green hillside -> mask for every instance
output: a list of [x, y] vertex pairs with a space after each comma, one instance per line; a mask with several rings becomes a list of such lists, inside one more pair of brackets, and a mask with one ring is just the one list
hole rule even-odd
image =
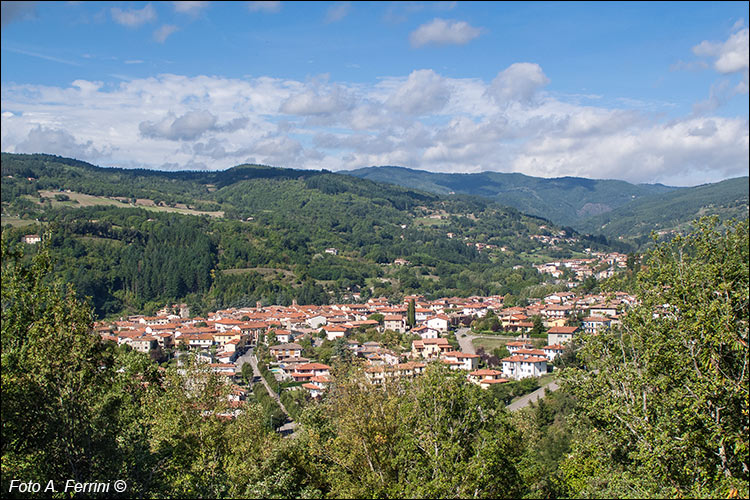
[[609, 237], [622, 237], [641, 238], [653, 231], [664, 233], [686, 230], [692, 221], [704, 215], [717, 215], [724, 220], [732, 218], [743, 219], [748, 218], [748, 176], [679, 190], [656, 197], [639, 199], [605, 214], [589, 218], [576, 225], [577, 229], [588, 232], [601, 233]]
[[365, 168], [347, 172], [347, 174], [376, 181], [390, 183], [440, 194], [461, 193], [486, 197], [525, 213], [542, 217], [561, 225], [574, 226], [584, 218], [605, 213], [627, 204], [633, 200], [668, 193], [679, 189], [658, 184], [650, 185], [642, 184], [636, 185], [616, 180], [595, 180], [573, 177], [554, 178], [550, 179], [533, 177], [517, 173], [488, 172], [469, 174], [445, 174], [389, 166]]
[[[482, 198], [462, 195], [442, 196], [340, 174], [245, 165], [219, 172], [167, 172], [102, 168], [74, 160], [45, 155], [2, 154], [2, 206], [4, 238], [19, 242], [23, 234], [52, 231], [51, 245], [58, 260], [57, 272], [92, 300], [100, 316], [152, 309], [168, 300], [191, 300], [196, 308], [254, 305], [256, 301], [281, 304], [344, 301], [383, 295], [396, 298], [411, 293], [439, 296], [495, 294], [523, 297], [527, 288], [544, 282], [531, 264], [581, 254], [586, 247], [613, 249], [606, 242], [570, 233], [555, 247], [533, 240], [530, 235], [561, 234], [562, 230], [547, 221]], [[394, 265], [396, 259], [406, 260], [406, 264]]]

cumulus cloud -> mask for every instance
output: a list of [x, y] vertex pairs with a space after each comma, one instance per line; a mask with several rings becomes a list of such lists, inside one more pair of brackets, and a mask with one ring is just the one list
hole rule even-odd
[[439, 112], [449, 100], [451, 93], [450, 87], [445, 80], [432, 70], [418, 70], [411, 73], [406, 81], [395, 90], [386, 101], [387, 107], [401, 112], [414, 115], [421, 115]]
[[243, 128], [248, 122], [248, 118], [237, 118], [223, 125], [217, 125], [218, 118], [207, 110], [198, 110], [188, 112], [180, 116], [175, 116], [172, 112], [158, 122], [144, 121], [139, 124], [139, 131], [143, 137], [158, 139], [166, 139], [174, 141], [186, 141], [198, 139], [209, 131], [230, 132]]
[[428, 45], [464, 45], [482, 34], [482, 29], [474, 27], [463, 21], [457, 21], [435, 18], [430, 22], [422, 25], [410, 34], [410, 42], [412, 46], [416, 48]]
[[89, 140], [84, 142], [77, 141], [75, 137], [66, 130], [37, 126], [30, 131], [24, 140], [18, 143], [15, 147], [15, 152], [22, 153], [48, 153], [77, 158], [102, 158], [108, 155], [104, 152], [93, 147], [93, 141]]
[[353, 97], [347, 92], [339, 86], [335, 86], [327, 92], [322, 93], [313, 89], [298, 93], [293, 95], [283, 102], [279, 109], [281, 113], [305, 116], [310, 116], [329, 115], [349, 109], [353, 106]]
[[[748, 29], [742, 20], [737, 22], [733, 28], [733, 32], [725, 42], [713, 42], [705, 40], [691, 49], [696, 56], [713, 59], [712, 67], [723, 77], [711, 86], [708, 98], [693, 105], [693, 115], [698, 116], [713, 112], [727, 103], [736, 95], [748, 93], [750, 83], [749, 42]], [[696, 64], [706, 65], [705, 61], [700, 60]], [[738, 81], [737, 77], [738, 73], [740, 77]]]
[[747, 27], [740, 29], [734, 33], [724, 42], [716, 42], [704, 41], [692, 48], [695, 55], [710, 57], [714, 59], [714, 67], [717, 72], [724, 74], [729, 74], [743, 71], [747, 72], [749, 64], [749, 32]]
[[234, 159], [247, 156], [254, 153], [253, 147], [245, 147], [234, 148], [227, 140], [221, 139], [221, 140], [214, 137], [205, 142], [194, 143], [191, 149], [192, 153], [198, 156], [209, 157], [214, 160]]
[[523, 63], [514, 63], [505, 70], [500, 72], [492, 82], [490, 89], [490, 94], [499, 102], [518, 101], [527, 102], [531, 100], [538, 91], [550, 82], [538, 64], [525, 62]]
[[325, 23], [331, 23], [339, 21], [346, 17], [349, 13], [351, 9], [351, 3], [347, 1], [348, 2], [339, 2], [329, 8], [326, 14]]
[[2, 27], [4, 27], [14, 21], [30, 18], [34, 17], [36, 1], [3, 1], [0, 5], [0, 23]]
[[248, 9], [252, 12], [257, 12], [259, 11], [273, 13], [279, 12], [281, 8], [281, 1], [250, 1], [247, 3]]
[[168, 37], [179, 29], [177, 26], [173, 25], [166, 24], [154, 31], [154, 40], [160, 43], [164, 43]]
[[688, 134], [692, 136], [705, 137], [710, 137], [714, 135], [718, 130], [715, 122], [710, 119], [698, 124], [697, 123], [695, 127], [688, 130]]
[[713, 126], [717, 129], [710, 134], [711, 126], [702, 119], [693, 118], [666, 124], [659, 124], [591, 136], [577, 141], [563, 135], [547, 135], [528, 142], [513, 162], [513, 169], [520, 172], [535, 172], [539, 175], [554, 176], [564, 172], [569, 175], [597, 178], [616, 178], [634, 182], [662, 182], [675, 185], [692, 185], [747, 174], [748, 164], [748, 124], [746, 120], [738, 119], [713, 118]]
[[710, 90], [708, 99], [698, 102], [693, 105], [693, 114], [697, 116], [713, 112], [725, 104], [733, 97], [739, 93], [738, 88], [733, 86], [729, 81], [724, 79], [712, 84]]
[[299, 168], [347, 169], [375, 165], [395, 165], [447, 172], [514, 171], [548, 178], [569, 175], [682, 185], [703, 183], [748, 174], [748, 119], [716, 116], [692, 116], [668, 120], [645, 110], [621, 108], [617, 105], [581, 105], [579, 100], [549, 93], [537, 98], [548, 79], [540, 67], [530, 63], [518, 63], [501, 71], [493, 81], [449, 78], [427, 68], [407, 75], [384, 78], [375, 84], [320, 81], [306, 82], [265, 77], [240, 79], [200, 76], [162, 75], [109, 85], [80, 79], [65, 87], [4, 84], [2, 88], [2, 151], [59, 153], [95, 163], [104, 157], [111, 166], [162, 168], [203, 164], [212, 169], [224, 169], [246, 161]]
[[111, 8], [110, 10], [113, 20], [119, 24], [127, 27], [134, 28], [138, 27], [146, 23], [155, 21], [157, 17], [156, 12], [151, 2], [141, 9], [131, 9], [125, 10], [115, 7]]
[[176, 12], [188, 14], [193, 15], [197, 15], [211, 3], [207, 1], [173, 1], [172, 3]]

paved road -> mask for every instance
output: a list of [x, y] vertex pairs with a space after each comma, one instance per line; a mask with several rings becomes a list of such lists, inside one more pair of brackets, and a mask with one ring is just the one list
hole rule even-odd
[[[550, 380], [544, 385], [535, 391], [522, 397], [508, 405], [507, 408], [510, 411], [516, 411], [527, 406], [533, 402], [535, 402], [544, 397], [546, 389], [553, 392], [560, 388], [554, 380]], [[509, 340], [515, 340], [515, 337], [501, 336], [475, 335], [469, 334], [471, 328], [459, 328], [456, 335], [462, 352], [470, 354], [476, 354], [474, 346], [472, 341], [477, 338], [503, 338]], [[460, 334], [466, 334], [463, 338]]]
[[537, 401], [545, 396], [547, 390], [553, 392], [560, 388], [554, 380], [550, 380], [546, 384], [535, 391], [520, 398], [506, 407], [510, 411], [516, 411], [527, 406], [533, 402]]
[[289, 414], [285, 407], [281, 401], [279, 396], [269, 385], [264, 377], [260, 373], [257, 363], [257, 359], [252, 350], [248, 350], [244, 355], [237, 359], [236, 366], [241, 369], [242, 365], [247, 362], [250, 363], [253, 369], [253, 375], [259, 377], [261, 381], [264, 385], [268, 393], [277, 403], [283, 412], [287, 417], [287, 422], [276, 431], [286, 436], [293, 434], [298, 424], [289, 417]]

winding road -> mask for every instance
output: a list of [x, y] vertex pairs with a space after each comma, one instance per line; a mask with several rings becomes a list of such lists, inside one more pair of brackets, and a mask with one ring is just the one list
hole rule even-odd
[[260, 372], [258, 366], [256, 357], [252, 349], [250, 349], [238, 359], [236, 365], [240, 370], [244, 363], [249, 362], [252, 367], [254, 376], [259, 378], [264, 385], [268, 393], [276, 402], [282, 411], [287, 417], [287, 422], [276, 430], [286, 436], [292, 434], [296, 428], [298, 424], [291, 419], [287, 410], [281, 401], [279, 395], [274, 391], [272, 389]]
[[[506, 407], [510, 411], [517, 411], [544, 397], [547, 390], [553, 392], [559, 389], [559, 385], [554, 380], [550, 380], [538, 389], [533, 392], [521, 397], [514, 401]], [[476, 354], [473, 343], [473, 339], [482, 338], [515, 340], [515, 337], [502, 336], [474, 335], [469, 334], [470, 328], [461, 328], [457, 330], [456, 337], [462, 352], [470, 354]]]

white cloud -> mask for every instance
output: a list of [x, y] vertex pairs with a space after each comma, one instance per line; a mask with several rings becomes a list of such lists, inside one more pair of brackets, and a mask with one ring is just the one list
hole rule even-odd
[[[635, 182], [660, 182], [676, 185], [692, 185], [747, 174], [748, 166], [748, 122], [740, 119], [712, 118], [716, 130], [709, 134], [711, 126], [702, 119], [695, 118], [668, 124], [658, 124], [594, 135], [577, 140], [561, 135], [548, 135], [528, 142], [513, 163], [514, 171], [527, 173], [536, 171], [536, 175], [557, 176], [561, 174], [597, 178], [615, 178]], [[705, 129], [705, 133], [695, 133]]]
[[710, 90], [708, 99], [698, 102], [693, 105], [693, 115], [703, 115], [715, 111], [727, 102], [738, 93], [736, 87], [732, 89], [730, 81], [724, 79], [712, 84]]
[[181, 116], [176, 116], [170, 112], [161, 120], [157, 122], [146, 121], [139, 123], [139, 129], [142, 136], [157, 139], [166, 139], [174, 141], [186, 141], [198, 139], [209, 131], [232, 132], [245, 126], [248, 122], [247, 118], [237, 118], [223, 125], [217, 125], [218, 118], [207, 110], [197, 110], [188, 112]]
[[247, 3], [248, 9], [252, 12], [256, 12], [260, 11], [274, 13], [279, 12], [281, 8], [281, 1], [249, 1]]
[[[705, 40], [692, 48], [694, 55], [713, 59], [713, 68], [724, 77], [712, 85], [707, 99], [693, 104], [693, 115], [698, 116], [712, 112], [725, 105], [736, 95], [748, 93], [750, 81], [749, 44], [749, 33], [748, 28], [744, 27], [744, 20], [739, 20], [732, 28], [733, 32], [725, 42], [712, 42]], [[697, 65], [701, 63], [705, 65], [704, 61], [698, 61]]]
[[480, 28], [476, 28], [463, 21], [457, 21], [435, 18], [429, 23], [422, 25], [410, 34], [410, 42], [413, 47], [421, 47], [427, 45], [463, 45], [476, 38], [483, 32]]
[[98, 159], [107, 157], [111, 153], [100, 150], [93, 147], [93, 141], [89, 140], [84, 142], [77, 141], [74, 136], [65, 130], [40, 126], [36, 126], [27, 134], [26, 138], [15, 146], [15, 152], [24, 153], [47, 153], [76, 158], [94, 158]]
[[450, 87], [445, 80], [432, 70], [418, 70], [411, 73], [406, 81], [395, 90], [386, 101], [386, 105], [393, 110], [413, 115], [421, 115], [439, 112], [449, 100], [451, 93]]
[[216, 125], [217, 117], [208, 111], [204, 110], [192, 111], [178, 117], [171, 113], [162, 120], [158, 122], [145, 121], [139, 124], [139, 130], [144, 137], [151, 138], [162, 138], [170, 140], [192, 140], [197, 139]]
[[157, 17], [156, 12], [151, 2], [141, 9], [131, 9], [125, 10], [115, 7], [110, 9], [111, 14], [114, 21], [124, 26], [135, 28], [140, 26], [146, 23], [155, 21]]
[[193, 15], [197, 15], [201, 11], [207, 7], [211, 3], [208, 1], [173, 1], [172, 3], [176, 12], [188, 14]]
[[346, 17], [349, 13], [351, 9], [351, 3], [347, 1], [348, 2], [338, 2], [334, 5], [329, 8], [326, 14], [325, 23], [331, 23], [339, 21]]
[[504, 103], [508, 101], [518, 101], [527, 102], [531, 100], [538, 91], [550, 82], [538, 64], [525, 62], [523, 63], [514, 63], [506, 69], [498, 74], [492, 83], [490, 90], [491, 95], [500, 103]]
[[204, 165], [209, 169], [224, 169], [247, 161], [287, 167], [340, 169], [379, 165], [396, 165], [446, 172], [515, 171], [531, 175], [553, 177], [569, 175], [685, 185], [716, 181], [748, 173], [748, 120], [741, 118], [690, 116], [669, 122], [663, 117], [627, 107], [581, 105], [578, 99], [538, 93], [547, 80], [542, 70], [535, 64], [519, 63], [501, 71], [495, 81], [449, 78], [426, 68], [405, 76], [383, 78], [376, 84], [329, 82], [325, 77], [307, 82], [271, 78], [233, 79], [208, 76], [190, 77], [166, 74], [150, 78], [132, 79], [113, 86], [79, 79], [68, 87], [5, 84], [2, 88], [2, 150], [60, 154], [110, 166], [168, 168]]
[[177, 26], [173, 25], [166, 24], [162, 26], [153, 32], [154, 40], [160, 43], [164, 43], [168, 37], [179, 29]]
[[727, 41], [720, 43], [704, 41], [692, 48], [695, 55], [710, 57], [714, 58], [714, 67], [717, 72], [724, 74], [729, 74], [743, 71], [747, 72], [749, 64], [749, 34], [748, 27], [737, 31], [731, 35]]
[[335, 86], [324, 94], [312, 89], [299, 93], [294, 94], [281, 104], [280, 109], [281, 113], [306, 116], [325, 115], [329, 115], [349, 109], [353, 106], [353, 97], [340, 86]]

